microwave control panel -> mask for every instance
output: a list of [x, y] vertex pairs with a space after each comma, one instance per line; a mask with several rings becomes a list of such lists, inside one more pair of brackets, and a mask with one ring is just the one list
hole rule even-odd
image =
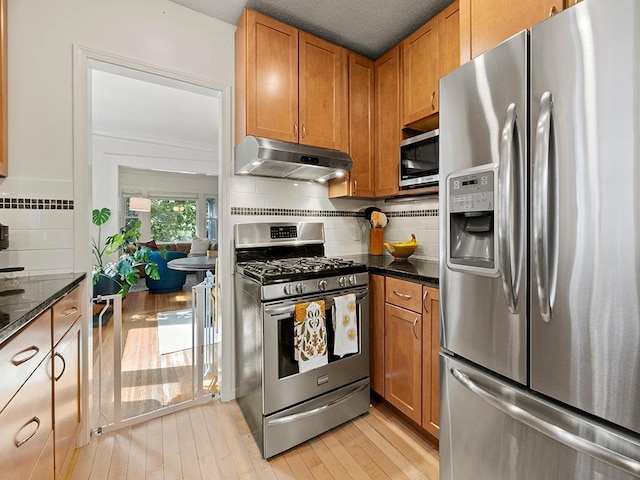
[[459, 176], [449, 176], [449, 213], [455, 213], [473, 212], [484, 211], [494, 211], [494, 195], [495, 173], [492, 169], [479, 172], [467, 174]]

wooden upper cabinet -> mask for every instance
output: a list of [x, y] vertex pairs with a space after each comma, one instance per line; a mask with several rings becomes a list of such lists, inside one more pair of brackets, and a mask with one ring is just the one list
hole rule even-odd
[[345, 149], [347, 141], [346, 124], [347, 111], [345, 49], [301, 31], [291, 26], [247, 8], [243, 13], [235, 35], [236, 75], [236, 144], [247, 135], [252, 135], [334, 149]]
[[433, 127], [437, 122], [423, 122], [426, 118], [437, 113], [439, 109], [439, 79], [460, 65], [460, 33], [459, 6], [456, 0], [431, 20], [413, 33], [402, 42], [403, 78], [403, 125], [420, 130], [425, 130]]
[[460, 0], [460, 16], [461, 62], [465, 62], [483, 53], [524, 29], [529, 28], [563, 9], [564, 0], [531, 0], [515, 2], [511, 0]]
[[456, 0], [442, 11], [438, 16], [438, 56], [439, 78], [451, 72], [460, 66], [460, 16], [458, 0]]
[[0, 176], [5, 178], [8, 174], [8, 110], [7, 106], [8, 98], [7, 57], [7, 6], [8, 0], [0, 0]]
[[399, 150], [401, 126], [400, 109], [401, 78], [400, 73], [400, 48], [398, 44], [375, 62], [375, 152], [376, 156], [375, 163], [375, 196], [390, 196], [398, 193], [399, 187]]
[[345, 89], [345, 49], [307, 33], [299, 31], [299, 122], [300, 126], [299, 143], [333, 149], [343, 149], [343, 136], [346, 126], [347, 95]]
[[293, 142], [298, 142], [298, 30], [288, 25], [249, 9], [245, 9], [236, 32], [236, 143], [247, 135], [252, 135]]
[[403, 96], [402, 111], [403, 125], [409, 125], [414, 122], [437, 112], [437, 94], [439, 74], [438, 63], [438, 24], [437, 18], [428, 22], [400, 43], [402, 48]]

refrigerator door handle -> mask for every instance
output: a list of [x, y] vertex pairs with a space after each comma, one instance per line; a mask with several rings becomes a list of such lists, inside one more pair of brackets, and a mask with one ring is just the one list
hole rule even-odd
[[468, 375], [456, 368], [451, 368], [450, 372], [454, 378], [470, 391], [515, 420], [522, 423], [547, 436], [573, 449], [612, 466], [633, 476], [640, 477], [640, 462], [625, 455], [588, 440], [567, 430], [556, 424], [532, 413], [511, 402], [505, 400], [499, 392], [494, 392], [489, 388], [479, 384]]
[[533, 181], [533, 250], [540, 315], [545, 322], [550, 322], [552, 313], [550, 295], [552, 282], [549, 262], [550, 250], [549, 241], [550, 237], [549, 233], [550, 175], [550, 159], [553, 143], [551, 138], [552, 134], [553, 101], [551, 93], [547, 91], [542, 95], [540, 103], [540, 111], [536, 130]]
[[[525, 227], [523, 211], [524, 205], [524, 176], [522, 152], [516, 104], [509, 105], [501, 136], [499, 182], [499, 215], [498, 226], [499, 256], [503, 287], [508, 308], [511, 313], [515, 314], [517, 309], [520, 289], [520, 282], [523, 264]], [[512, 259], [516, 260], [512, 269]]]

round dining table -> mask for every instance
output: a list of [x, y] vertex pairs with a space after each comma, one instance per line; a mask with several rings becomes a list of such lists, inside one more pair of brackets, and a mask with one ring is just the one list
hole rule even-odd
[[217, 258], [217, 252], [214, 251], [213, 254], [198, 256], [193, 256], [175, 259], [168, 262], [167, 267], [171, 269], [190, 272], [196, 272], [196, 277], [198, 281], [203, 281], [206, 272], [210, 271], [215, 274], [215, 269]]

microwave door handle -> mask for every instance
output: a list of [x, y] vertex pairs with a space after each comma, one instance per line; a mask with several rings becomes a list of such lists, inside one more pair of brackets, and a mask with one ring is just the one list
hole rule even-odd
[[[525, 199], [524, 194], [524, 174], [521, 142], [516, 105], [512, 103], [508, 108], [501, 138], [499, 180], [498, 185], [498, 233], [499, 257], [503, 287], [508, 308], [511, 313], [515, 314], [518, 304], [523, 265], [525, 227], [523, 211]], [[515, 258], [515, 265], [511, 264]]]
[[555, 154], [555, 147], [552, 138], [553, 99], [550, 92], [546, 92], [541, 96], [539, 117], [537, 122], [533, 168], [533, 253], [535, 268], [539, 308], [541, 318], [546, 322], [550, 322], [552, 314], [550, 293], [556, 276], [550, 267], [551, 236], [549, 221], [549, 210], [551, 197], [550, 182], [550, 157]]

